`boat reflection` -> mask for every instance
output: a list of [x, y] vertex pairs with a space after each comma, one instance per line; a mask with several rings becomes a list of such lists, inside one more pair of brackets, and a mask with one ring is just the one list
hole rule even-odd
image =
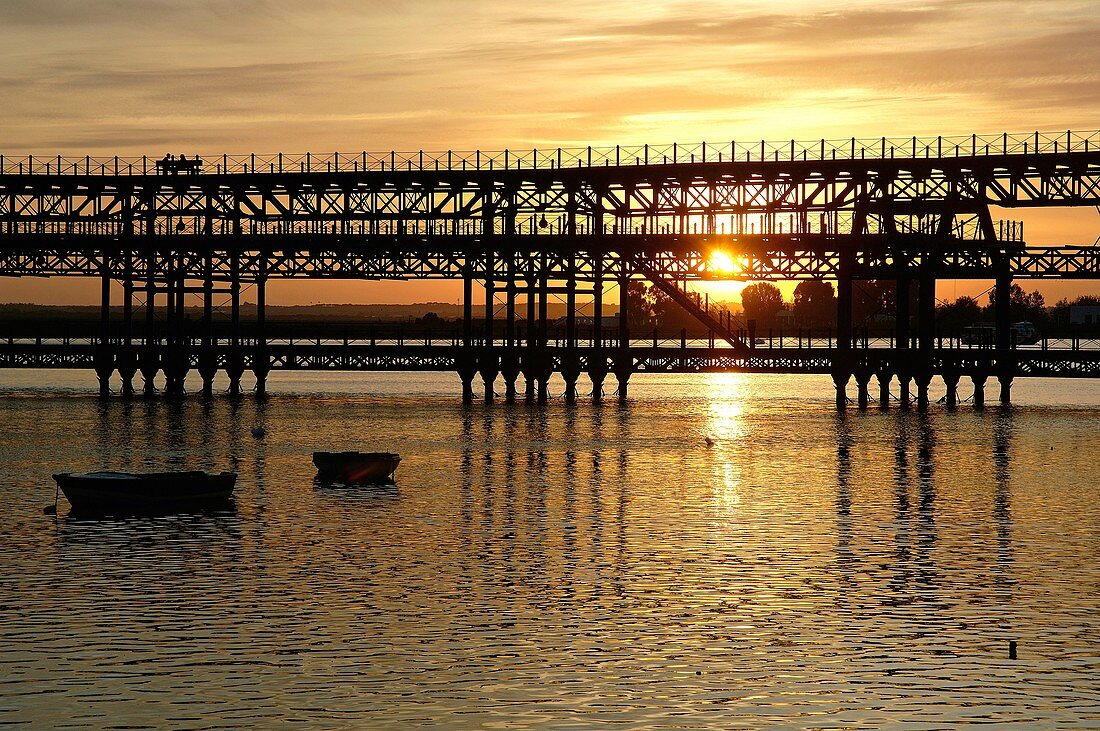
[[230, 499], [214, 505], [205, 505], [171, 504], [160, 506], [132, 506], [118, 505], [99, 508], [93, 507], [73, 507], [65, 514], [64, 519], [68, 524], [89, 523], [99, 523], [107, 521], [144, 520], [157, 518], [180, 517], [236, 516], [237, 506], [235, 500]]
[[343, 500], [371, 501], [381, 499], [397, 499], [400, 495], [396, 482], [378, 483], [349, 483], [317, 476], [313, 480], [313, 488], [318, 494]]

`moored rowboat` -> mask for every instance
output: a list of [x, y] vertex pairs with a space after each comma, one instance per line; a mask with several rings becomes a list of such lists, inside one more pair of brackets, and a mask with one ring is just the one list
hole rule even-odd
[[338, 480], [348, 483], [380, 483], [391, 482], [401, 459], [399, 454], [391, 453], [365, 453], [351, 451], [347, 452], [313, 452], [313, 461], [318, 470], [318, 477], [327, 480]]
[[175, 505], [201, 505], [224, 504], [230, 501], [237, 474], [229, 472], [214, 474], [198, 471], [151, 473], [131, 473], [104, 471], [79, 474], [63, 473], [52, 476], [74, 509], [96, 510], [110, 508], [144, 509]]

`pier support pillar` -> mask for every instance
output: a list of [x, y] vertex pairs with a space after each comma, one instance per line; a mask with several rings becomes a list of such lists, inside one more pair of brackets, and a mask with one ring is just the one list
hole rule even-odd
[[565, 388], [564, 399], [566, 403], [571, 404], [575, 403], [577, 399], [577, 395], [576, 384], [579, 377], [579, 372], [562, 373], [565, 381]]
[[998, 376], [1000, 387], [999, 399], [1002, 406], [1011, 406], [1011, 389], [1013, 380], [1013, 376], [1010, 374], [1002, 374]]
[[889, 408], [890, 404], [890, 384], [892, 377], [891, 373], [887, 371], [881, 371], [876, 375], [879, 386], [879, 400], [878, 405], [881, 410], [885, 410]]
[[911, 398], [910, 385], [911, 377], [907, 374], [898, 373], [899, 391], [899, 407], [903, 410], [909, 410], [911, 403]]
[[593, 354], [589, 356], [589, 367], [588, 374], [592, 384], [592, 399], [594, 403], [600, 403], [603, 398], [603, 384], [609, 372], [606, 361], [603, 355], [596, 355], [602, 353], [602, 349], [597, 348]]
[[155, 378], [158, 371], [155, 354], [146, 353], [140, 370], [143, 380], [143, 396], [148, 397], [154, 396], [156, 391]]
[[483, 351], [479, 361], [480, 366], [479, 371], [483, 381], [484, 387], [484, 399], [486, 404], [492, 404], [495, 399], [495, 381], [500, 371], [499, 364], [495, 355], [493, 355], [488, 345]]
[[929, 406], [929, 387], [932, 376], [930, 371], [923, 370], [916, 374], [915, 379], [917, 390], [917, 410], [922, 413], [927, 411]]
[[983, 373], [976, 373], [971, 375], [971, 379], [974, 387], [973, 406], [975, 409], [980, 410], [984, 408], [985, 400], [985, 384], [987, 380], [987, 375]]
[[870, 370], [858, 370], [854, 373], [857, 386], [857, 405], [859, 410], [864, 411], [868, 408], [869, 402], [869, 382], [871, 375]]
[[581, 373], [580, 361], [576, 352], [576, 347], [574, 342], [574, 346], [568, 349], [561, 359], [560, 370], [562, 376], [565, 383], [565, 387], [564, 400], [568, 403], [576, 403], [577, 395], [576, 385]]
[[947, 410], [953, 410], [957, 407], [958, 401], [958, 384], [960, 380], [961, 374], [955, 371], [948, 371], [943, 374], [943, 379], [947, 390], [945, 400]]
[[121, 395], [125, 398], [132, 398], [134, 394], [134, 385], [133, 381], [137, 373], [136, 360], [130, 348], [127, 348], [119, 355], [118, 370], [121, 380]]
[[628, 398], [628, 386], [631, 373], [629, 370], [618, 370], [615, 374], [618, 384], [618, 399], [620, 403], [626, 402]]
[[842, 410], [847, 407], [846, 387], [852, 375], [847, 372], [833, 372], [832, 379], [834, 383], [836, 400], [836, 407]]
[[[517, 395], [516, 381], [520, 373], [520, 362], [518, 357], [511, 351], [501, 359], [501, 373], [505, 382], [505, 402], [509, 404], [515, 403]], [[514, 348], [509, 348], [510, 351]]]
[[476, 357], [469, 351], [466, 352], [458, 357], [457, 372], [460, 378], [462, 385], [462, 403], [468, 405], [473, 403], [473, 381], [478, 373], [478, 367]]
[[261, 368], [257, 366], [252, 370], [256, 379], [256, 383], [255, 390], [258, 397], [263, 397], [267, 395], [266, 384], [269, 372], [267, 368]]
[[204, 348], [200, 361], [198, 371], [202, 381], [202, 395], [206, 398], [212, 397], [213, 393], [213, 383], [217, 371], [216, 356], [214, 356], [210, 348]]
[[231, 364], [226, 368], [226, 372], [229, 379], [229, 385], [228, 392], [230, 396], [239, 397], [242, 392], [241, 384], [244, 370], [242, 365], [238, 364]]
[[482, 370], [481, 372], [484, 389], [484, 400], [486, 404], [492, 404], [495, 400], [495, 381], [498, 373], [494, 370], [488, 371]]
[[99, 386], [98, 393], [100, 398], [106, 398], [111, 395], [110, 382], [110, 378], [113, 372], [113, 363], [108, 352], [101, 356], [97, 356], [98, 361], [101, 357], [103, 361], [95, 366]]
[[525, 382], [524, 401], [528, 404], [533, 404], [535, 401], [535, 394], [536, 386], [534, 377], [525, 371]]

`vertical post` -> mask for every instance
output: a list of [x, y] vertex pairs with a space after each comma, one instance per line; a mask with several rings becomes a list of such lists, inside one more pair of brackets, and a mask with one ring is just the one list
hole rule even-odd
[[136, 372], [136, 359], [132, 351], [133, 337], [133, 305], [134, 291], [133, 268], [133, 235], [124, 238], [125, 252], [123, 258], [123, 347], [119, 349], [118, 368], [122, 383], [122, 395], [128, 398], [133, 396], [133, 378]]
[[111, 282], [110, 253], [104, 245], [101, 263], [101, 308], [100, 341], [96, 357], [96, 370], [99, 383], [99, 396], [104, 397], [110, 396], [110, 378], [114, 365], [114, 358], [109, 341], [110, 337], [110, 288]]
[[476, 362], [472, 357], [473, 342], [472, 299], [473, 277], [472, 267], [468, 254], [463, 279], [463, 346], [459, 360], [459, 375], [462, 382], [462, 400], [464, 404], [471, 404], [473, 400], [472, 381], [476, 367]]
[[607, 374], [607, 364], [605, 352], [603, 346], [603, 300], [604, 278], [604, 258], [602, 253], [596, 253], [593, 264], [593, 315], [592, 348], [588, 363], [589, 373], [593, 388], [592, 395], [594, 403], [602, 401], [602, 393], [603, 383]]
[[509, 275], [506, 292], [506, 342], [509, 347], [514, 347], [516, 344], [516, 335], [515, 331], [516, 323], [516, 286], [514, 264], [514, 253], [510, 258], [508, 265]]
[[918, 336], [920, 349], [924, 355], [930, 355], [934, 349], [935, 343], [935, 300], [936, 280], [931, 274], [925, 273], [919, 278], [918, 301], [919, 310], [918, 323]]
[[537, 398], [540, 403], [546, 402], [549, 396], [548, 387], [548, 381], [552, 373], [552, 368], [549, 361], [548, 344], [548, 276], [549, 263], [545, 254], [539, 256], [539, 311], [538, 315], [539, 325], [539, 366], [540, 372], [537, 381]]
[[527, 353], [525, 359], [525, 401], [532, 404], [535, 399], [535, 377], [533, 361], [535, 357], [537, 338], [535, 327], [536, 315], [536, 285], [533, 256], [527, 255], [529, 270], [527, 280], [526, 318], [527, 336]]
[[895, 356], [894, 369], [897, 375], [900, 388], [900, 404], [903, 409], [908, 408], [909, 402], [909, 384], [911, 377], [911, 366], [908, 353], [910, 342], [910, 292], [911, 280], [903, 262], [896, 281], [895, 334]]
[[177, 334], [176, 361], [174, 365], [176, 369], [176, 383], [177, 393], [181, 395], [184, 391], [186, 375], [189, 369], [187, 320], [185, 308], [186, 298], [186, 265], [182, 249], [178, 255], [176, 270], [176, 304], [175, 309], [177, 321]]
[[165, 396], [177, 396], [176, 369], [177, 331], [178, 324], [176, 286], [177, 282], [175, 257], [173, 251], [167, 251], [165, 255], [165, 340], [163, 354], [164, 361], [162, 369], [165, 377]]
[[145, 317], [144, 357], [141, 370], [144, 382], [143, 391], [145, 396], [151, 396], [155, 391], [155, 378], [158, 368], [158, 361], [156, 345], [155, 329], [156, 283], [156, 251], [150, 242], [148, 248], [145, 289], [146, 310]]
[[124, 291], [123, 312], [123, 334], [124, 344], [128, 347], [132, 345], [133, 330], [132, 326], [134, 286], [133, 275], [132, 248], [128, 243], [126, 253], [124, 257], [124, 276], [123, 287]]
[[473, 335], [472, 312], [472, 273], [469, 268], [469, 264], [467, 264], [467, 269], [463, 277], [463, 343], [464, 347], [468, 348], [472, 347]]
[[202, 353], [199, 370], [202, 381], [202, 391], [205, 398], [213, 395], [213, 382], [217, 369], [217, 358], [214, 351], [213, 306], [213, 267], [212, 254], [208, 252], [204, 258], [203, 285], [203, 328]]
[[1010, 317], [1011, 275], [999, 275], [995, 282], [995, 311], [994, 315], [995, 323], [995, 342], [997, 353], [1009, 351], [1011, 345], [1011, 324]]
[[841, 352], [851, 350], [853, 341], [853, 282], [851, 268], [851, 252], [846, 252], [841, 255], [837, 284], [837, 347]]
[[505, 402], [511, 404], [516, 401], [516, 383], [520, 370], [520, 364], [516, 352], [516, 266], [516, 254], [514, 246], [510, 246], [508, 251], [506, 297], [506, 331], [505, 335], [506, 351], [501, 370], [505, 380]]
[[[847, 406], [846, 387], [853, 371], [853, 365], [851, 352], [853, 336], [852, 327], [853, 281], [852, 275], [853, 253], [849, 248], [841, 252], [837, 280], [837, 351], [834, 358], [832, 375], [836, 392], [836, 407], [843, 410]], [[860, 388], [860, 396], [864, 396], [866, 381]], [[865, 398], [860, 405], [865, 408]]]
[[[484, 317], [484, 340], [481, 359], [483, 364], [482, 373], [484, 381], [486, 403], [492, 403], [494, 399], [494, 383], [496, 375], [495, 357], [492, 353], [494, 342], [495, 288], [494, 274], [495, 266], [492, 236], [487, 235], [485, 239], [485, 294]], [[492, 223], [491, 218], [485, 223], [491, 231]]]
[[629, 348], [629, 321], [628, 317], [630, 276], [624, 263], [623, 268], [619, 278], [620, 291], [619, 312], [619, 347], [623, 349]]
[[495, 305], [495, 262], [494, 258], [495, 208], [492, 188], [483, 191], [484, 198], [482, 226], [482, 234], [485, 246], [485, 347], [491, 347], [493, 343], [493, 324]]
[[576, 382], [579, 375], [579, 360], [577, 352], [576, 321], [576, 254], [571, 252], [568, 262], [568, 271], [566, 299], [566, 353], [561, 357], [562, 369], [562, 374], [566, 383], [565, 399], [568, 404], [576, 401]]
[[602, 345], [603, 299], [604, 275], [604, 262], [602, 254], [597, 254], [594, 263], [593, 318], [593, 329], [592, 333], [593, 345], [599, 349]]
[[234, 396], [240, 395], [241, 383], [241, 378], [243, 371], [243, 360], [241, 356], [240, 304], [240, 293], [241, 289], [240, 276], [240, 267], [239, 240], [235, 238], [234, 244], [234, 250], [231, 256], [231, 281], [230, 285], [231, 305], [231, 343], [228, 373], [230, 384], [229, 393]]
[[918, 410], [926, 410], [929, 404], [928, 387], [931, 380], [935, 345], [935, 287], [936, 281], [931, 271], [923, 271], [919, 277], [918, 290], [918, 335], [920, 355], [917, 364], [919, 371], [917, 379], [917, 402]]
[[995, 283], [995, 340], [996, 344], [997, 376], [1000, 383], [1000, 401], [1003, 406], [1008, 406], [1011, 402], [1010, 392], [1015, 368], [1014, 361], [1011, 325], [1011, 289], [1012, 279], [1011, 274], [1006, 272], [1007, 260], [1000, 267], [1002, 271], [998, 276]]
[[266, 396], [266, 381], [269, 371], [266, 335], [266, 296], [267, 262], [266, 252], [261, 251], [259, 257], [259, 270], [256, 283], [257, 293], [256, 332], [256, 341], [253, 356], [253, 372], [256, 378], [256, 392], [258, 396]]
[[626, 402], [628, 395], [628, 384], [632, 369], [630, 350], [628, 309], [629, 305], [629, 286], [631, 277], [628, 265], [624, 259], [620, 275], [619, 351], [616, 361], [616, 375], [618, 382], [618, 393], [620, 402]]
[[104, 346], [108, 344], [110, 336], [110, 301], [111, 273], [109, 257], [109, 253], [105, 248], [102, 254], [101, 269], [101, 311], [100, 334], [100, 344]]

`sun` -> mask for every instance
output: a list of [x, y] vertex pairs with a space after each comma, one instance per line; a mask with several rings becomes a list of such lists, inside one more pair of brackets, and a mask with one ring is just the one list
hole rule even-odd
[[739, 271], [739, 267], [733, 258], [726, 252], [719, 250], [715, 250], [710, 253], [708, 260], [708, 267], [715, 272], [723, 274], [733, 274]]

